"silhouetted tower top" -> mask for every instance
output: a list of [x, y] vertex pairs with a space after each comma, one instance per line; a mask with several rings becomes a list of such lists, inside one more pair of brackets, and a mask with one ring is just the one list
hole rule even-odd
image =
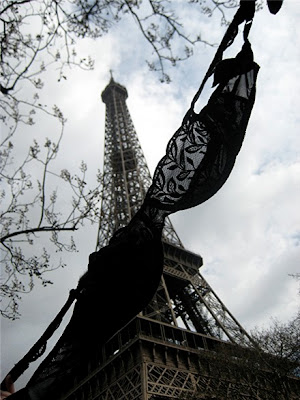
[[102, 93], [101, 96], [102, 100], [106, 105], [110, 100], [110, 98], [112, 94], [112, 92], [114, 92], [118, 93], [118, 95], [124, 98], [125, 101], [128, 97], [128, 93], [125, 87], [114, 81], [114, 79], [112, 75], [109, 83]]

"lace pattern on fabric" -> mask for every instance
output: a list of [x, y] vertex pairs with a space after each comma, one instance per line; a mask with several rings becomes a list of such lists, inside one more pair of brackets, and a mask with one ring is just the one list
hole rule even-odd
[[197, 115], [191, 108], [187, 113], [181, 126], [168, 143], [165, 156], [160, 160], [154, 174], [153, 182], [147, 194], [145, 202], [150, 208], [162, 210], [157, 212], [159, 218], [166, 215], [201, 204], [216, 193], [224, 183], [230, 174], [243, 141], [247, 125], [254, 102], [256, 77], [259, 68], [257, 64], [253, 63], [252, 68], [248, 71], [231, 79], [224, 86], [220, 85], [214, 92], [205, 108]]

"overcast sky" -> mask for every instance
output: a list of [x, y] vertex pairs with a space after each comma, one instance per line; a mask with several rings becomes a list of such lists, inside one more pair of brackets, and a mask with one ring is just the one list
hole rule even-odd
[[[256, 62], [260, 65], [256, 100], [242, 149], [230, 178], [219, 192], [203, 205], [173, 215], [171, 219], [177, 232], [186, 248], [202, 255], [204, 262], [201, 272], [227, 307], [244, 327], [249, 331], [255, 327], [267, 327], [273, 317], [285, 322], [293, 317], [299, 305], [298, 282], [288, 275], [299, 272], [300, 226], [300, 120], [299, 116], [300, 96], [300, 27], [300, 0], [285, 0], [282, 10], [274, 17], [265, 8], [256, 15], [250, 36]], [[93, 72], [68, 71], [67, 80], [58, 84], [51, 70], [42, 95], [49, 102], [60, 106], [68, 120], [56, 168], [74, 170], [84, 159], [88, 165], [90, 183], [99, 167], [102, 171], [103, 156], [105, 109], [100, 96], [110, 78], [109, 70], [113, 69], [114, 79], [127, 88], [129, 95], [127, 103], [151, 173], [164, 153], [167, 142], [180, 124], [216, 50], [200, 44], [191, 59], [170, 70], [172, 81], [169, 85], [160, 83], [157, 75], [149, 71], [144, 59], [149, 51], [133, 22], [124, 38], [125, 23], [121, 23], [108, 35], [96, 41], [84, 40], [78, 45], [81, 51], [95, 58], [96, 62]], [[18, 361], [38, 338], [64, 302], [70, 289], [76, 287], [77, 280], [86, 268], [88, 256], [95, 248], [97, 227], [86, 228], [77, 233], [79, 253], [64, 256], [67, 267], [48, 276], [55, 284], [45, 289], [37, 285], [32, 293], [23, 297], [20, 311], [23, 317], [13, 322], [2, 319], [2, 367], [5, 373]], [[58, 136], [54, 126], [46, 120], [40, 120], [34, 127], [18, 133], [17, 143], [23, 148], [34, 138]], [[200, 25], [205, 38], [218, 42], [221, 38], [223, 31], [218, 22], [203, 16], [190, 21], [189, 28]], [[17, 388], [26, 383], [35, 365], [18, 381]], [[240, 50], [238, 41], [225, 55], [231, 56]], [[58, 332], [51, 343], [57, 340]]]

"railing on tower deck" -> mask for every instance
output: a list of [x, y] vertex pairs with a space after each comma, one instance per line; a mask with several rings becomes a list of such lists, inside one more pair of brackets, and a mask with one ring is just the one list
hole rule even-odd
[[217, 346], [223, 343], [228, 343], [212, 337], [195, 332], [190, 331], [164, 323], [160, 321], [156, 321], [146, 317], [137, 316], [108, 340], [102, 348], [101, 354], [97, 358], [97, 366], [104, 366], [112, 359], [128, 348], [135, 342], [139, 340], [151, 341], [151, 342], [191, 352], [196, 352], [208, 350], [211, 351], [217, 351]]

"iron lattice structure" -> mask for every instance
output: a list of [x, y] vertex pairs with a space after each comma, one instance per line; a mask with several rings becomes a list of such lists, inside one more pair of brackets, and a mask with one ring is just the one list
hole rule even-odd
[[[95, 351], [95, 355], [88, 368], [77, 381], [66, 398], [70, 400], [80, 399], [115, 400], [139, 400], [216, 398], [217, 393], [225, 392], [227, 397], [217, 397], [235, 399], [249, 399], [254, 390], [263, 399], [274, 399], [274, 389], [271, 384], [267, 389], [265, 380], [256, 379], [250, 384], [246, 373], [241, 376], [238, 383], [235, 377], [235, 384], [229, 376], [226, 362], [221, 375], [218, 354], [218, 346], [225, 342], [247, 348], [252, 339], [229, 311], [198, 270], [202, 265], [202, 257], [184, 248], [169, 219], [168, 219], [163, 233], [164, 253], [164, 271], [158, 290], [149, 305], [127, 325], [113, 336], [99, 352]], [[101, 95], [106, 107], [105, 138], [105, 151], [103, 177], [103, 188], [98, 239], [98, 249], [106, 245], [115, 231], [127, 224], [140, 207], [147, 190], [151, 183], [151, 177], [126, 104], [127, 90], [112, 79]], [[239, 393], [236, 398], [237, 385], [239, 385]]]

